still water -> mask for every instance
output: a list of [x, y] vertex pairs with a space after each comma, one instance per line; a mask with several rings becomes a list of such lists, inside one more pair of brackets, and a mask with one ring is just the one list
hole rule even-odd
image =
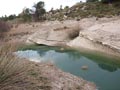
[[[65, 49], [67, 50], [60, 50], [60, 48], [59, 47], [55, 47], [39, 46], [33, 46], [35, 47], [31, 47], [25, 48], [16, 52], [17, 55], [21, 57], [30, 59], [30, 60], [38, 62], [45, 61], [46, 63], [46, 61], [54, 63], [56, 66], [66, 72], [68, 72], [79, 77], [81, 77], [86, 80], [93, 82], [96, 84], [99, 90], [120, 90], [120, 60], [115, 58], [107, 57], [100, 55], [96, 53], [93, 54], [89, 53], [84, 53], [79, 51], [79, 52], [75, 50]], [[83, 66], [87, 66], [89, 68], [86, 70], [82, 70], [81, 67]]]

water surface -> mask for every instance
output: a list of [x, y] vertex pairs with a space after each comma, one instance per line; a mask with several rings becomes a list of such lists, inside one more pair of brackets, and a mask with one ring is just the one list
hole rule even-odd
[[[17, 55], [21, 57], [27, 58], [33, 61], [39, 62], [42, 61], [48, 61], [53, 63], [59, 68], [66, 72], [68, 72], [74, 75], [81, 77], [86, 80], [93, 82], [96, 84], [99, 90], [120, 90], [120, 60], [119, 60], [115, 58], [108, 57], [102, 56], [98, 54], [95, 53], [95, 54], [79, 52], [74, 50], [68, 50], [70, 49], [64, 50], [60, 50], [60, 48], [56, 47], [39, 46], [35, 46], [35, 47], [30, 48], [25, 48], [21, 51], [16, 52]], [[86, 70], [82, 70], [81, 67], [83, 66], [87, 66], [89, 68]]]

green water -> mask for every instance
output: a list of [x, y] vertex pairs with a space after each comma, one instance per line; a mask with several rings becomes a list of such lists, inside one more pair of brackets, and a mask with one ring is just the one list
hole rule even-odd
[[[48, 61], [53, 63], [59, 68], [66, 72], [68, 72], [74, 75], [81, 77], [86, 80], [93, 82], [96, 84], [99, 90], [120, 90], [120, 60], [115, 58], [107, 57], [98, 54], [78, 52], [78, 51], [68, 49], [63, 51], [59, 50], [61, 49], [57, 47], [37, 46], [33, 46], [35, 47], [30, 47], [22, 49], [22, 51], [20, 51], [16, 52], [17, 55], [21, 57], [24, 57], [37, 62], [42, 61], [44, 62]], [[82, 70], [81, 67], [85, 65], [89, 68], [86, 70]]]

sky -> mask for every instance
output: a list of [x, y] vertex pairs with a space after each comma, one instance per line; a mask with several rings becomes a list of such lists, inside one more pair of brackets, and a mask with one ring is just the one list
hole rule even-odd
[[83, 1], [84, 2], [87, 0], [0, 0], [0, 17], [5, 15], [9, 16], [8, 15], [14, 14], [18, 15], [21, 11], [22, 13], [23, 8], [26, 8], [24, 7], [28, 8], [32, 8], [32, 6], [36, 3], [40, 1], [44, 1], [45, 3], [45, 8], [48, 12], [52, 7], [55, 9], [60, 7], [61, 4], [63, 7], [66, 6], [71, 6], [78, 2]]

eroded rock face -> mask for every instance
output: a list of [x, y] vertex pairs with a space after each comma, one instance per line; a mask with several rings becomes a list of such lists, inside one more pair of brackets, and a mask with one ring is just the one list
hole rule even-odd
[[119, 55], [120, 53], [120, 19], [116, 20], [109, 21], [107, 19], [107, 22], [103, 23], [101, 23], [99, 22], [94, 25], [93, 25], [90, 27], [81, 31], [79, 37], [78, 37], [72, 41], [71, 41], [66, 45], [68, 45], [72, 47], [81, 47], [89, 49], [98, 51], [103, 52]]
[[96, 18], [86, 18], [79, 21], [71, 20], [60, 22], [45, 23], [43, 26], [45, 27], [43, 28], [42, 28], [38, 31], [31, 35], [28, 40], [35, 43], [40, 44], [42, 44], [52, 46], [66, 45], [72, 47], [76, 48], [80, 48], [80, 47], [92, 50], [108, 53], [112, 54], [116, 54], [118, 57], [120, 53], [120, 19], [118, 18], [113, 18], [107, 19], [109, 18], [103, 18], [96, 20]]
[[79, 35], [79, 26], [77, 22], [75, 21], [72, 22], [74, 23], [68, 22], [70, 23], [66, 22], [62, 22], [55, 24], [51, 25], [53, 24], [48, 25], [47, 23], [45, 27], [44, 25], [44, 28], [42, 28], [38, 31], [36, 32], [32, 35], [30, 36], [28, 40], [35, 43], [39, 44], [43, 44], [52, 46], [61, 45], [67, 45], [65, 44]]
[[107, 45], [112, 48], [118, 49], [119, 52], [120, 50], [120, 20], [116, 20], [118, 21], [113, 21], [101, 24], [98, 24], [93, 26], [89, 28], [87, 28], [89, 29], [85, 31], [80, 33], [82, 35], [87, 37], [85, 38], [91, 39], [96, 42], [100, 42], [104, 45]]

